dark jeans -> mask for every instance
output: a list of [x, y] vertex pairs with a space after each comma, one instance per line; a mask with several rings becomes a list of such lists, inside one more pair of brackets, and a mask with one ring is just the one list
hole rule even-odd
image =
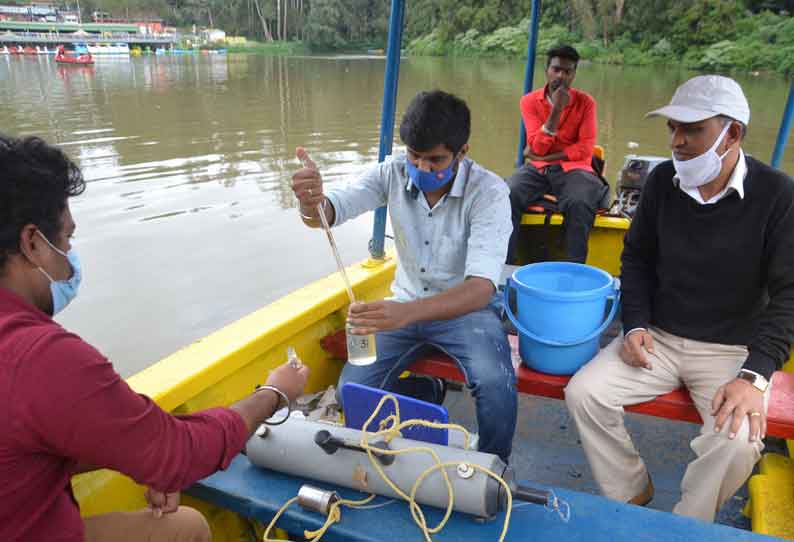
[[475, 399], [480, 451], [496, 454], [506, 461], [510, 455], [516, 423], [517, 409], [516, 377], [512, 364], [509, 344], [494, 304], [451, 320], [423, 321], [392, 331], [378, 333], [376, 337], [377, 361], [369, 366], [345, 365], [339, 380], [339, 390], [347, 382], [354, 382], [426, 400], [432, 400], [427, 394], [430, 390], [413, 379], [399, 379], [400, 374], [414, 362], [436, 348], [446, 353], [457, 362]]
[[573, 170], [565, 173], [560, 166], [548, 166], [542, 172], [528, 163], [516, 170], [512, 176], [506, 180], [510, 189], [513, 229], [508, 250], [507, 263], [515, 263], [517, 251], [517, 241], [522, 217], [530, 203], [540, 200], [544, 194], [552, 194], [557, 197], [559, 210], [564, 214], [564, 237], [570, 262], [584, 263], [587, 257], [589, 232], [592, 228], [597, 209], [609, 188], [594, 174], [584, 170]]

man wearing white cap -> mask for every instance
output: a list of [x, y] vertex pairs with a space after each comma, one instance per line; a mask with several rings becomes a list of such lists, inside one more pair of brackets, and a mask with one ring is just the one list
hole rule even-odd
[[747, 479], [760, 455], [766, 430], [766, 408], [771, 374], [786, 360], [794, 333], [794, 181], [781, 172], [745, 155], [740, 147], [750, 118], [749, 106], [740, 86], [728, 77], [710, 75], [691, 78], [678, 88], [670, 104], [647, 115], [666, 117], [671, 140], [672, 161], [658, 165], [649, 176], [637, 212], [626, 237], [622, 257], [623, 320], [625, 336], [614, 341], [575, 375], [566, 389], [566, 402], [577, 426], [593, 474], [606, 496], [635, 504], [646, 505], [654, 494], [650, 477], [623, 424], [624, 406], [647, 401], [685, 384], [704, 422], [700, 434], [690, 444], [697, 457], [688, 467], [681, 484], [681, 499], [672, 512], [711, 521], [720, 507]]

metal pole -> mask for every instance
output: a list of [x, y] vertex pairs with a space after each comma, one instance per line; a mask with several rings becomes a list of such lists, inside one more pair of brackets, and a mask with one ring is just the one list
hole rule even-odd
[[790, 130], [792, 119], [794, 116], [794, 80], [791, 84], [783, 115], [774, 150], [771, 161], [771, 165], [776, 168], [780, 168], [780, 164], [785, 153], [785, 148]]
[[[378, 161], [383, 162], [387, 155], [391, 155], [395, 120], [396, 105], [404, 15], [404, 0], [392, 0], [391, 5], [388, 44], [384, 84], [379, 152]], [[373, 233], [369, 248], [370, 254], [373, 259], [384, 259], [385, 231], [387, 212], [386, 206], [376, 209], [374, 218]]]
[[[538, 27], [541, 4], [541, 0], [532, 0], [531, 19], [528, 38], [528, 49], [523, 94], [527, 94], [533, 87], [534, 73], [534, 69], [538, 32]], [[520, 167], [524, 162], [523, 150], [526, 144], [526, 134], [523, 119], [520, 118], [519, 140], [516, 167]]]

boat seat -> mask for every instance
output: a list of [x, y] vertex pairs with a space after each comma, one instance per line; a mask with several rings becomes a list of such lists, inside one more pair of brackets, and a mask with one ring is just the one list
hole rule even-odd
[[[743, 514], [751, 519], [753, 531], [787, 539], [794, 539], [794, 458], [794, 440], [787, 440], [789, 457], [774, 453], [765, 454], [758, 464], [758, 474], [752, 476], [748, 482], [748, 491], [750, 498]], [[783, 371], [794, 375], [794, 359], [790, 359], [783, 367]]]
[[794, 539], [794, 460], [778, 454], [770, 453], [764, 455], [758, 464], [759, 474], [752, 476], [748, 482], [748, 490], [750, 499], [743, 513], [751, 519], [753, 531], [760, 533], [787, 539]]
[[[778, 371], [772, 376], [772, 391], [768, 408], [768, 435], [790, 439], [794, 439], [794, 374]], [[626, 407], [627, 411], [674, 420], [700, 424], [702, 421], [686, 389], [680, 388], [650, 401]], [[532, 370], [523, 364], [516, 366], [517, 386], [520, 393], [564, 400], [564, 389], [571, 376], [549, 375]], [[414, 363], [409, 369], [413, 373], [434, 376], [457, 382], [464, 382], [465, 378], [455, 362], [448, 356], [438, 351]], [[320, 339], [324, 350], [336, 359], [347, 359], [344, 329]], [[510, 335], [512, 349], [517, 350], [517, 337]]]

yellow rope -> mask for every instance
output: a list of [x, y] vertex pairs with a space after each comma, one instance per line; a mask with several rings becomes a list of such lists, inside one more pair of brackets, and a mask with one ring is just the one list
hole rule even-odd
[[330, 508], [328, 516], [325, 523], [320, 529], [313, 531], [304, 530], [304, 537], [312, 542], [317, 542], [333, 524], [339, 522], [341, 519], [341, 506], [347, 506], [353, 508], [365, 505], [372, 501], [377, 496], [373, 494], [364, 499], [355, 501], [353, 500], [341, 499], [333, 503]]
[[[363, 499], [359, 500], [340, 499], [331, 505], [326, 521], [320, 529], [314, 531], [304, 530], [304, 537], [312, 542], [318, 542], [320, 539], [331, 526], [341, 520], [341, 506], [347, 506], [353, 508], [366, 505], [377, 496], [373, 494]], [[288, 508], [298, 500], [297, 496], [288, 500], [277, 512], [265, 530], [263, 537], [263, 542], [286, 542], [283, 540], [270, 538], [270, 532], [278, 520]]]
[[290, 506], [298, 500], [297, 496], [288, 500], [278, 511], [266, 528], [263, 537], [263, 542], [283, 542], [282, 540], [270, 538], [270, 532], [275, 525], [278, 520], [281, 516], [286, 510]]
[[[412, 517], [422, 531], [426, 542], [433, 542], [430, 535], [441, 531], [448, 521], [454, 507], [454, 491], [445, 468], [458, 466], [457, 462], [442, 463], [435, 451], [425, 445], [397, 450], [384, 450], [370, 446], [370, 439], [382, 436], [387, 443], [407, 427], [418, 426], [461, 431], [464, 435], [464, 448], [469, 449], [470, 433], [460, 425], [431, 422], [424, 420], [408, 420], [400, 423], [399, 404], [394, 395], [384, 395], [369, 418], [363, 425], [360, 445], [368, 454], [371, 464], [385, 482], [395, 493], [408, 502]], [[406, 495], [385, 473], [380, 464], [373, 456], [373, 450], [382, 455], [397, 455], [414, 452], [422, 452], [429, 453], [435, 461], [435, 465], [425, 470], [414, 483], [410, 495]], [[437, 470], [441, 470], [448, 493], [448, 502], [444, 517], [435, 527], [429, 528], [421, 508], [415, 500], [416, 494], [421, 484], [429, 475]], [[507, 495], [507, 508], [503, 529], [498, 540], [503, 542], [508, 529], [512, 504], [512, 493], [507, 483], [497, 474], [486, 468], [476, 464], [467, 464], [473, 468], [483, 472], [501, 484]], [[386, 417], [383, 421], [390, 421], [393, 425], [389, 428], [384, 428], [385, 424], [381, 422], [381, 430], [371, 434], [367, 429], [387, 401], [392, 401], [395, 413]]]
[[[511, 514], [512, 504], [512, 493], [509, 486], [502, 477], [487, 468], [477, 464], [467, 463], [467, 465], [475, 469], [483, 472], [487, 475], [493, 478], [502, 485], [505, 490], [507, 497], [507, 503], [505, 520], [501, 534], [498, 540], [502, 542], [507, 534]], [[419, 477], [412, 488], [410, 496], [413, 503], [416, 495], [419, 488], [428, 475], [437, 470], [444, 468], [457, 468], [459, 462], [446, 462], [437, 464], [425, 470]]]
[[[464, 436], [464, 449], [469, 450], [470, 433], [460, 425], [417, 420], [400, 421], [399, 403], [393, 395], [384, 395], [362, 428], [360, 445], [366, 452], [373, 467], [387, 485], [399, 496], [408, 502], [412, 517], [421, 530], [426, 542], [432, 542], [431, 535], [440, 532], [449, 520], [454, 506], [454, 490], [446, 469], [458, 467], [458, 462], [443, 463], [438, 455], [432, 448], [425, 446], [418, 446], [396, 450], [376, 448], [370, 445], [370, 439], [381, 438], [387, 443], [397, 437], [401, 437], [403, 429], [414, 426], [461, 431]], [[436, 464], [422, 472], [410, 490], [408, 495], [387, 476], [372, 450], [379, 455], [390, 455], [395, 456], [408, 453], [421, 452], [430, 454]], [[428, 527], [424, 513], [415, 499], [420, 486], [430, 474], [440, 470], [449, 496], [444, 516], [435, 527]], [[342, 499], [332, 504], [326, 521], [320, 529], [313, 531], [304, 531], [304, 536], [312, 542], [317, 542], [333, 524], [341, 521], [341, 506], [356, 507], [365, 505], [375, 498], [374, 494], [362, 500], [356, 501]], [[466, 463], [471, 467], [495, 479], [505, 489], [507, 497], [507, 507], [503, 529], [497, 542], [503, 542], [508, 530], [512, 505], [512, 493], [509, 486], [502, 477], [487, 468], [477, 464]], [[394, 404], [395, 413], [385, 417], [380, 423], [378, 431], [373, 433], [366, 430], [388, 400]], [[269, 538], [270, 532], [286, 509], [298, 500], [297, 496], [286, 502], [278, 511], [265, 530], [263, 542], [284, 542]]]

